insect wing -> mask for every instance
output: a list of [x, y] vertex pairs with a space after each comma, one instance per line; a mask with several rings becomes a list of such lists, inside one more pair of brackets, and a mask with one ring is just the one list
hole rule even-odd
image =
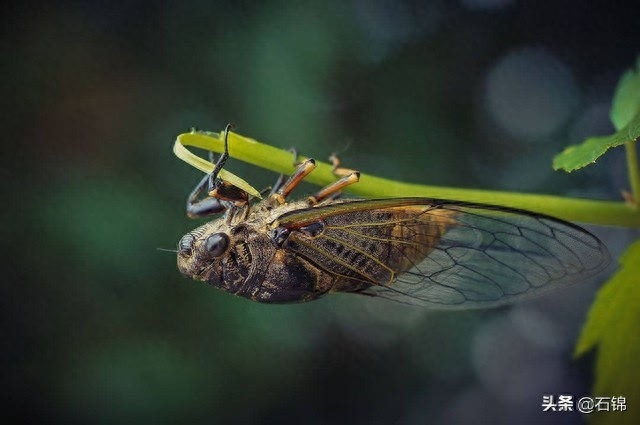
[[[291, 232], [286, 247], [327, 271], [356, 286], [359, 281], [363, 293], [436, 308], [462, 308], [491, 307], [534, 296], [544, 291], [578, 282], [601, 271], [609, 262], [609, 253], [598, 238], [578, 226], [547, 216], [510, 208], [442, 200], [415, 198], [347, 201], [286, 213], [278, 219], [278, 225]], [[349, 291], [349, 286], [337, 290]]]

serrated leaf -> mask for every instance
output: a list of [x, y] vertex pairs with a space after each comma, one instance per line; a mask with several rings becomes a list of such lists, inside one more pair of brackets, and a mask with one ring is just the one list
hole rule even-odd
[[569, 146], [562, 152], [554, 157], [553, 164], [554, 170], [562, 169], [569, 172], [582, 168], [593, 163], [610, 148], [618, 146], [636, 140], [640, 135], [640, 113], [637, 113], [630, 123], [624, 128], [609, 136], [593, 137], [586, 139], [582, 144]]
[[613, 124], [617, 131], [613, 134], [606, 136], [588, 138], [582, 144], [569, 146], [562, 152], [554, 157], [553, 164], [554, 170], [562, 169], [569, 172], [582, 168], [593, 163], [610, 148], [634, 141], [640, 136], [640, 58], [638, 58], [637, 70], [630, 70], [624, 74], [617, 86], [610, 115]]
[[640, 424], [640, 369], [637, 364], [640, 359], [640, 241], [636, 241], [627, 250], [620, 260], [620, 269], [600, 290], [592, 307], [575, 349], [575, 356], [580, 356], [597, 347], [597, 356], [595, 368], [595, 381], [592, 391], [593, 396], [610, 397], [625, 396], [627, 403], [627, 412], [603, 412], [593, 417], [593, 423], [602, 424]]

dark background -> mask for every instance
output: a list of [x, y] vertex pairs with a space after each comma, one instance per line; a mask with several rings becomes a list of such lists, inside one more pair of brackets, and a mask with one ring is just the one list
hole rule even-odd
[[[441, 1], [353, 1], [295, 5], [291, 2], [138, 1], [26, 2], [2, 7], [2, 118], [4, 141], [2, 175], [2, 414], [15, 422], [66, 423], [336, 423], [362, 424], [539, 423], [581, 423], [577, 413], [541, 413], [542, 394], [586, 394], [591, 384], [592, 358], [571, 361], [571, 351], [591, 300], [604, 277], [506, 309], [445, 314], [356, 296], [334, 296], [306, 305], [266, 306], [233, 297], [179, 276], [174, 255], [155, 248], [173, 248], [181, 235], [198, 224], [184, 217], [184, 198], [202, 174], [171, 155], [174, 137], [192, 127], [217, 131], [234, 121], [238, 132], [283, 148], [295, 146], [306, 155], [323, 158], [338, 150], [346, 165], [389, 178], [419, 183], [615, 199], [626, 185], [623, 151], [615, 149], [596, 165], [570, 175], [551, 171], [551, 156], [588, 135], [611, 133], [608, 112], [615, 83], [640, 53], [640, 31], [633, 2], [477, 0]], [[274, 174], [231, 160], [228, 168], [260, 189], [274, 181]], [[617, 256], [632, 237], [622, 230], [591, 228]]]

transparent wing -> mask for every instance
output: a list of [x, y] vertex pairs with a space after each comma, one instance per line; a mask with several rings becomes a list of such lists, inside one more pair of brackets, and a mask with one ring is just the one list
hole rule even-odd
[[[361, 293], [434, 308], [472, 308], [491, 307], [538, 295], [544, 291], [576, 283], [603, 270], [610, 261], [607, 249], [594, 235], [575, 225], [551, 217], [515, 209], [442, 200], [406, 198], [405, 199], [356, 201], [316, 208], [315, 216], [308, 213], [290, 214], [289, 225], [300, 219], [321, 219], [326, 229], [312, 242], [306, 241], [299, 252], [329, 271], [335, 271], [346, 278], [369, 282], [373, 285]], [[385, 245], [382, 249], [372, 244], [373, 239]]]
[[[553, 218], [519, 210], [469, 204], [443, 203], [441, 208], [455, 212], [455, 224], [446, 230], [437, 244], [421, 261], [390, 284], [383, 283], [370, 289], [373, 294], [403, 301], [439, 308], [466, 308], [491, 307], [538, 295], [543, 291], [576, 283], [601, 271], [609, 262], [609, 254], [604, 245], [593, 235], [580, 227]], [[435, 210], [427, 209], [423, 214], [430, 215]]]

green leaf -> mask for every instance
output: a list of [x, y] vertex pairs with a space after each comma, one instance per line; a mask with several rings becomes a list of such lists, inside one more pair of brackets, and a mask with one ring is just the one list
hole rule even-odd
[[621, 268], [600, 290], [588, 316], [575, 350], [575, 356], [580, 356], [597, 347], [597, 356], [595, 368], [595, 382], [592, 390], [593, 396], [610, 397], [621, 396], [627, 399], [627, 412], [602, 412], [593, 416], [593, 423], [602, 424], [640, 424], [640, 369], [637, 364], [640, 359], [640, 241], [636, 241], [627, 250], [620, 260]]
[[637, 71], [630, 70], [625, 73], [618, 84], [611, 109], [610, 118], [617, 131], [627, 126], [640, 111], [640, 56], [636, 63]]
[[582, 168], [593, 163], [610, 148], [634, 141], [640, 136], [640, 59], [639, 57], [636, 70], [630, 70], [625, 73], [618, 84], [614, 98], [610, 115], [611, 120], [617, 131], [609, 136], [587, 138], [582, 144], [569, 146], [554, 158], [553, 163], [554, 170], [562, 169], [569, 172]]

